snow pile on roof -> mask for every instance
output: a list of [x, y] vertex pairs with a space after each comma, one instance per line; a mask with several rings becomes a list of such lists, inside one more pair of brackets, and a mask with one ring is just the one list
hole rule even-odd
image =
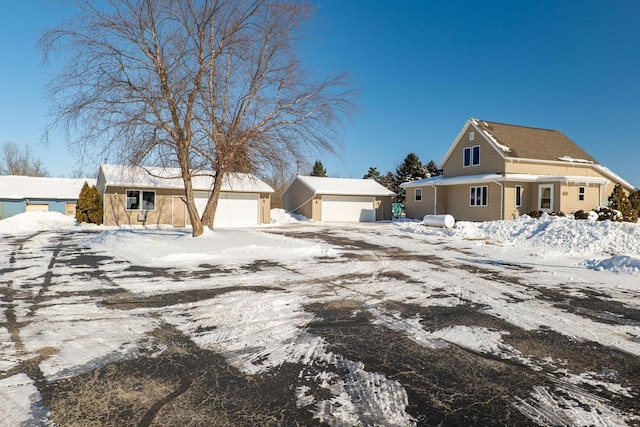
[[336, 195], [384, 196], [392, 196], [396, 194], [391, 191], [372, 179], [331, 178], [325, 177], [299, 176], [296, 178], [317, 194]]
[[[148, 188], [183, 189], [184, 185], [179, 168], [144, 167], [117, 165], [110, 165], [102, 164], [100, 168], [100, 175], [104, 176], [105, 186]], [[267, 184], [253, 175], [242, 173], [231, 173], [224, 176], [222, 187], [222, 191], [233, 192], [250, 192], [273, 193], [273, 189]], [[202, 171], [200, 175], [194, 176], [192, 179], [194, 191], [211, 191], [214, 182], [213, 178], [214, 172]]]
[[505, 145], [499, 143], [496, 138], [494, 138], [492, 134], [489, 132], [485, 130], [483, 130], [483, 131], [488, 138], [499, 148], [505, 152], [511, 152], [511, 148]]
[[38, 177], [8, 175], [6, 176], [0, 176], [0, 198], [7, 199], [25, 199], [29, 198], [38, 199], [51, 199], [74, 200], [78, 199], [82, 187], [86, 181], [90, 186], [96, 184], [96, 180], [87, 178], [60, 178]]
[[9, 234], [13, 235], [33, 233], [40, 231], [66, 229], [76, 226], [76, 221], [74, 217], [64, 215], [58, 212], [41, 212], [26, 212], [21, 214], [15, 215], [0, 221], [0, 234]]
[[582, 163], [589, 164], [593, 164], [593, 162], [589, 160], [581, 159], [575, 159], [569, 156], [561, 156], [563, 157], [559, 157], [558, 160], [563, 161], [575, 163]]
[[393, 223], [403, 230], [418, 233], [441, 235], [458, 239], [481, 240], [512, 246], [534, 248], [539, 256], [553, 256], [558, 253], [597, 258], [584, 261], [586, 265], [592, 269], [632, 273], [640, 272], [640, 224], [622, 223], [606, 221], [573, 220], [565, 217], [553, 217], [545, 214], [537, 220], [524, 215], [515, 220], [479, 222], [457, 222], [454, 229], [443, 229], [427, 227], [416, 221], [400, 221]]

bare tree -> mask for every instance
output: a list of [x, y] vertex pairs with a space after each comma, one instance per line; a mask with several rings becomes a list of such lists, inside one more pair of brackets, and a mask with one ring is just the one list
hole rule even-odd
[[[65, 65], [50, 85], [55, 120], [52, 126], [65, 126], [76, 149], [85, 154], [96, 148], [98, 158], [110, 157], [134, 165], [179, 166], [184, 184], [187, 208], [195, 237], [203, 232], [203, 224], [212, 227], [224, 175], [248, 163], [257, 173], [283, 161], [291, 164], [320, 152], [333, 152], [338, 144], [338, 127], [352, 108], [352, 94], [345, 74], [316, 79], [306, 72], [298, 57], [297, 42], [304, 24], [311, 16], [308, 3], [292, 0], [106, 0], [100, 9], [92, 0], [74, 0], [80, 14], [61, 26], [45, 33], [39, 44], [46, 60], [55, 52], [63, 56]], [[192, 190], [192, 177], [209, 173], [214, 177], [212, 192], [202, 216], [198, 217]]]
[[41, 177], [49, 176], [41, 160], [33, 155], [29, 146], [23, 146], [22, 148], [15, 143], [9, 142], [5, 142], [0, 147], [0, 174], [5, 175], [17, 175]]

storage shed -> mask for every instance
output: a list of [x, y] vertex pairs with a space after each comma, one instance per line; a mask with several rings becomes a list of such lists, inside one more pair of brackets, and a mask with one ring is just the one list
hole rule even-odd
[[[99, 171], [97, 187], [103, 201], [105, 225], [132, 225], [165, 224], [180, 228], [191, 224], [186, 209], [184, 184], [178, 168], [140, 167], [102, 164]], [[225, 175], [214, 221], [214, 228], [250, 227], [270, 222], [270, 205], [271, 195], [274, 191], [270, 186], [253, 175], [240, 173], [234, 173]], [[209, 172], [193, 178], [193, 194], [198, 212], [202, 214], [213, 188], [213, 173]]]
[[96, 179], [80, 178], [59, 178], [6, 175], [0, 177], [0, 220], [25, 212], [36, 211], [52, 211], [75, 217], [76, 205], [82, 186], [86, 182], [90, 185], [96, 185]]
[[372, 179], [357, 179], [302, 176], [297, 176], [283, 194], [283, 201], [284, 209], [294, 213], [303, 215], [314, 220], [326, 222], [371, 222], [392, 219], [392, 198], [395, 194]]

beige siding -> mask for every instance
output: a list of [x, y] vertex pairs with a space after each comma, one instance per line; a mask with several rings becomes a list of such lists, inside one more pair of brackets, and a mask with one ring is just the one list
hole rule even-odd
[[318, 221], [322, 221], [322, 197], [321, 195], [317, 195], [313, 197], [313, 198], [308, 204], [310, 205], [310, 209], [311, 215], [307, 217], [309, 218]]
[[308, 218], [312, 218], [313, 209], [311, 197], [313, 196], [313, 192], [308, 187], [298, 180], [296, 178], [285, 191], [283, 194], [283, 205], [284, 209], [290, 212], [303, 215]]
[[262, 224], [266, 224], [270, 223], [271, 198], [271, 193], [260, 193], [260, 198], [259, 202], [260, 206], [259, 211], [259, 222]]
[[376, 199], [376, 221], [385, 220], [392, 220], [392, 197], [390, 196], [384, 197], [386, 196], [377, 196]]
[[507, 173], [529, 174], [540, 175], [578, 176], [597, 177], [606, 178], [591, 166], [582, 164], [553, 164], [537, 163], [522, 161], [507, 161], [505, 167]]
[[[435, 190], [433, 186], [427, 186], [423, 187], [418, 187], [422, 189], [422, 201], [415, 201], [415, 196], [416, 188], [410, 188], [406, 189], [405, 211], [407, 218], [422, 219], [425, 215], [434, 213], [434, 194]], [[440, 187], [437, 191], [441, 191]]]
[[453, 215], [456, 221], [487, 221], [500, 219], [501, 194], [501, 190], [500, 186], [494, 183], [486, 184], [488, 188], [488, 206], [470, 206], [470, 188], [474, 186], [485, 186], [485, 184], [475, 185], [469, 185], [447, 186], [447, 203], [446, 212], [438, 212], [441, 213], [447, 213]]
[[[599, 185], [591, 184], [592, 185], [567, 184], [563, 184], [560, 189], [561, 193], [561, 201], [559, 209], [566, 214], [574, 212], [578, 210], [583, 210], [587, 211], [594, 208], [598, 207], [600, 203], [599, 195], [600, 191]], [[584, 201], [579, 200], [579, 188], [581, 187], [585, 188], [585, 194]]]
[[[121, 187], [109, 187], [103, 197], [104, 209], [104, 224], [108, 226], [121, 225], [143, 225], [172, 224], [172, 197], [177, 196], [184, 195], [184, 190], [150, 189], [140, 189], [133, 187], [129, 188]], [[155, 208], [153, 211], [131, 210], [126, 209], [126, 190], [155, 191]], [[139, 214], [146, 213], [146, 219], [139, 218]]]
[[[531, 201], [536, 199], [532, 199], [532, 189], [534, 184], [519, 182], [504, 182], [504, 219], [515, 219], [522, 215], [530, 212], [534, 209]], [[516, 206], [516, 186], [521, 186], [521, 206]]]
[[[482, 174], [503, 173], [505, 169], [504, 159], [486, 140], [481, 133], [476, 130], [470, 125], [465, 131], [443, 166], [443, 174], [447, 177]], [[464, 148], [476, 146], [480, 145], [480, 164], [477, 166], [464, 167], [463, 161], [464, 159]], [[474, 140], [469, 139], [471, 132], [474, 132]]]

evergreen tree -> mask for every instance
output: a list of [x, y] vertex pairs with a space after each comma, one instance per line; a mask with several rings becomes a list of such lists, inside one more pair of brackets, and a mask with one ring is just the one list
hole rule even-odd
[[443, 170], [438, 168], [436, 164], [433, 160], [430, 160], [428, 164], [426, 165], [426, 169], [429, 175], [429, 177], [439, 176], [443, 174]]
[[322, 164], [319, 160], [316, 160], [316, 161], [313, 166], [310, 176], [321, 177], [327, 177], [327, 173], [326, 170]]
[[402, 203], [404, 203], [405, 197], [405, 190], [399, 184], [425, 178], [430, 176], [427, 170], [419, 159], [415, 153], [409, 153], [401, 164], [396, 169], [393, 191], [397, 194], [397, 200]]
[[640, 190], [638, 190], [630, 195], [628, 199], [631, 204], [632, 208], [633, 209], [638, 213], [640, 210]]
[[377, 182], [380, 182], [381, 176], [380, 172], [378, 171], [376, 167], [370, 167], [368, 171], [363, 177], [363, 179], [373, 179]]
[[637, 222], [637, 212], [632, 209], [632, 205], [622, 187], [620, 184], [616, 184], [611, 194], [608, 199], [609, 208], [619, 211], [623, 217], [619, 220], [625, 221]]
[[76, 207], [76, 220], [79, 222], [102, 224], [103, 216], [103, 211], [102, 200], [95, 185], [90, 187], [86, 181], [81, 190]]

